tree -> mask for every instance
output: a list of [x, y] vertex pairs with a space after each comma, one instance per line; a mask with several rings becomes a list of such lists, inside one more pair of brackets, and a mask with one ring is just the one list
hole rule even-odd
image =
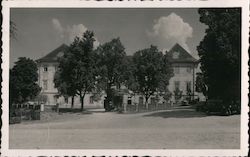
[[138, 86], [137, 91], [143, 95], [145, 96], [146, 102], [146, 108], [148, 108], [148, 99], [156, 92], [160, 91], [165, 91], [168, 84], [169, 84], [169, 80], [173, 75], [173, 71], [168, 60], [167, 56], [158, 50], [156, 46], [151, 46], [150, 48], [144, 49], [136, 52], [133, 57], [133, 61], [135, 65], [134, 76], [135, 76], [135, 80], [138, 84]]
[[63, 72], [59, 70], [59, 71], [56, 72], [54, 78], [54, 82], [55, 86], [57, 89], [59, 93], [59, 95], [64, 97], [65, 98], [71, 97], [71, 108], [73, 108], [74, 104], [74, 97], [76, 96], [76, 92], [74, 88], [73, 83], [70, 84], [64, 81], [63, 77], [60, 76], [63, 76], [59, 73]]
[[200, 73], [196, 73], [195, 89], [198, 93], [199, 92], [203, 93], [203, 95], [207, 97], [207, 87], [204, 81], [204, 77], [202, 73], [198, 72]]
[[184, 91], [182, 91], [178, 88], [177, 87], [174, 91], [174, 95], [175, 99], [176, 102], [180, 102], [178, 101], [182, 98], [183, 92]]
[[112, 100], [112, 87], [115, 86], [119, 87], [122, 82], [123, 64], [126, 53], [125, 54], [125, 49], [121, 42], [119, 38], [115, 38], [117, 39], [112, 39], [111, 41], [104, 44], [98, 47], [97, 51], [99, 58], [99, 63], [98, 61], [99, 69], [99, 77], [100, 75], [99, 79], [102, 84], [103, 82], [103, 86], [107, 95], [106, 99], [108, 106], [107, 104], [106, 110], [110, 110], [110, 106], [109, 105]]
[[26, 102], [35, 98], [39, 93], [41, 89], [37, 83], [38, 79], [38, 75], [37, 71], [38, 69], [36, 63], [32, 60], [28, 58], [22, 57], [18, 59], [18, 60], [10, 71], [10, 104], [15, 103], [21, 103]]
[[135, 78], [136, 77], [135, 74], [136, 66], [135, 68], [135, 63], [133, 61], [133, 56], [126, 56], [124, 59], [122, 66], [123, 64], [123, 70], [122, 79], [124, 84], [127, 88], [128, 89], [132, 90], [130, 91], [138, 92], [138, 85], [139, 87], [138, 83]]
[[206, 30], [206, 35], [197, 48], [200, 58], [202, 74], [206, 85], [208, 88], [208, 98], [216, 99], [229, 100], [240, 100], [240, 82], [241, 48], [241, 10], [238, 8], [233, 8], [231, 9], [199, 9], [200, 21], [208, 26]]
[[[95, 57], [96, 57], [95, 53], [93, 49], [93, 44], [95, 40], [94, 37], [94, 33], [91, 31], [86, 31], [83, 35], [81, 39], [77, 37], [75, 38], [73, 42], [66, 51], [65, 50], [64, 56], [59, 59], [59, 71], [58, 76], [60, 79], [58, 87], [59, 87], [59, 91], [64, 92], [62, 93], [72, 95], [76, 94], [80, 97], [81, 105], [81, 109], [83, 112], [84, 108], [84, 98], [87, 92], [91, 92], [95, 87], [97, 72]], [[60, 87], [64, 88], [66, 89], [61, 90]]]

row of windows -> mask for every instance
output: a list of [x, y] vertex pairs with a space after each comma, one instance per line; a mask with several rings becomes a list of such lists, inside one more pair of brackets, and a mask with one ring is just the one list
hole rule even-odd
[[[179, 74], [180, 72], [180, 67], [174, 67], [174, 72], [175, 74]], [[192, 68], [190, 67], [186, 67], [186, 71], [187, 73], [191, 73]]]
[[[186, 91], [191, 91], [191, 81], [187, 81], [185, 82], [186, 84]], [[180, 91], [180, 81], [175, 81], [174, 83], [175, 89], [179, 89]]]
[[[180, 67], [174, 67], [174, 72], [175, 74], [179, 74], [180, 72]], [[191, 69], [192, 70], [190, 66], [188, 67], [186, 67], [186, 71], [187, 73], [191, 73]], [[47, 72], [48, 70], [48, 66], [44, 66], [43, 69], [44, 72]], [[55, 65], [55, 71], [59, 70], [58, 69], [57, 65], [56, 67]]]

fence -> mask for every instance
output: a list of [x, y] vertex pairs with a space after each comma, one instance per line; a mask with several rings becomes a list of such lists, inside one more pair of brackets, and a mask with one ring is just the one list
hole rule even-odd
[[40, 120], [40, 105], [34, 104], [30, 104], [26, 103], [28, 104], [16, 104], [11, 106], [9, 113], [9, 122], [10, 124], [19, 123], [23, 120]]
[[161, 110], [171, 109], [172, 106], [171, 103], [154, 103], [148, 104], [148, 109], [147, 106], [144, 104], [139, 104], [133, 103], [135, 104], [123, 104], [123, 109], [122, 109], [124, 113], [129, 113], [144, 112], [152, 111]]

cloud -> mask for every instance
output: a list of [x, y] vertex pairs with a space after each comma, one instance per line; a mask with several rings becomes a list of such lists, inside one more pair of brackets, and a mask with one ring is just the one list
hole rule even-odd
[[[52, 20], [52, 24], [55, 30], [63, 35], [63, 26], [62, 28], [61, 24], [58, 19], [53, 18]], [[62, 35], [62, 37], [63, 37], [63, 36]]]
[[68, 38], [70, 42], [74, 41], [74, 39], [77, 35], [77, 37], [82, 37], [83, 33], [87, 30], [87, 27], [82, 24], [80, 24], [76, 25], [68, 26], [66, 30], [65, 29]]
[[157, 39], [157, 44], [163, 49], [168, 49], [176, 43], [178, 43], [184, 47], [187, 51], [190, 51], [188, 46], [187, 43], [187, 39], [192, 37], [193, 32], [193, 28], [187, 23], [183, 21], [182, 17], [172, 12], [171, 14], [167, 16], [163, 16], [156, 20], [154, 24], [151, 32], [147, 32], [147, 34], [151, 37], [155, 37], [153, 38]]
[[95, 39], [94, 46], [95, 50], [100, 44], [100, 43], [96, 37]]
[[[74, 40], [76, 36], [81, 38], [84, 32], [88, 30], [88, 29], [85, 25], [81, 24], [74, 25], [70, 26], [67, 26], [66, 28], [62, 26], [59, 20], [55, 18], [53, 18], [52, 21], [53, 28], [55, 29], [57, 33], [63, 40], [63, 42], [68, 43], [68, 44], [74, 41]], [[99, 45], [100, 44], [97, 38], [95, 36], [94, 48], [97, 48]]]

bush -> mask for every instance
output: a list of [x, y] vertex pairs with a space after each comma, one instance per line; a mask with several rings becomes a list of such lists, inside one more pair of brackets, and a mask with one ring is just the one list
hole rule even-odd
[[9, 122], [9, 124], [12, 124], [21, 123], [21, 117], [10, 117]]
[[240, 114], [241, 109], [240, 102], [241, 101], [225, 101], [213, 99], [214, 100], [209, 100], [204, 103], [200, 104], [199, 103], [196, 107], [196, 111], [199, 111], [204, 112], [208, 114], [212, 114], [227, 115]]

